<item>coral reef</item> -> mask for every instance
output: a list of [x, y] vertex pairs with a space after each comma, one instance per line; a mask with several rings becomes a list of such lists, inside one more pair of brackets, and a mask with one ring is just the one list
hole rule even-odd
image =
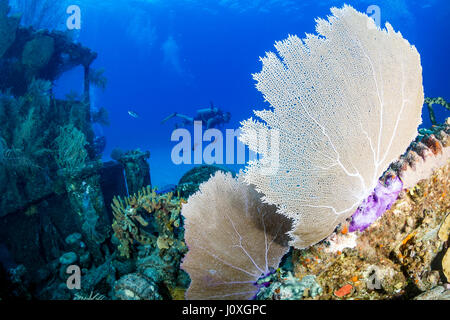
[[[294, 251], [293, 256], [295, 275], [300, 279], [306, 275], [315, 275], [324, 292], [319, 299], [390, 299], [394, 298], [405, 299], [412, 298], [446, 281], [443, 272], [443, 258], [445, 239], [442, 235], [446, 232], [445, 218], [450, 210], [450, 203], [448, 195], [449, 186], [450, 162], [432, 174], [429, 178], [422, 180], [412, 189], [401, 191], [399, 198], [387, 212], [363, 232], [357, 232], [356, 245], [342, 247], [340, 251], [328, 250], [337, 241], [343, 242], [349, 237], [348, 222], [341, 225], [333, 236], [307, 249]], [[346, 295], [336, 295], [345, 285]]]
[[256, 281], [262, 276], [269, 274], [271, 270], [277, 267], [282, 257], [288, 251], [286, 231], [290, 228], [290, 220], [282, 219], [276, 213], [276, 207], [262, 203], [260, 194], [242, 181], [218, 170], [213, 177], [206, 182], [200, 185], [200, 190], [189, 198], [187, 204], [183, 205], [182, 212], [185, 219], [185, 237], [189, 250], [182, 264], [182, 268], [189, 273], [192, 282], [185, 296], [189, 299], [248, 299], [254, 296], [257, 291]]
[[[417, 134], [417, 128], [421, 121], [421, 111], [423, 103], [422, 68], [417, 50], [387, 23], [384, 29], [377, 28], [372, 19], [349, 6], [340, 9], [332, 8], [328, 20], [316, 19], [317, 36], [308, 34], [304, 40], [292, 35], [274, 45], [279, 54], [269, 53], [262, 59], [262, 71], [254, 75], [256, 86], [273, 109], [254, 112], [263, 122], [256, 121], [251, 118], [243, 122], [241, 140], [253, 151], [262, 154], [262, 159], [250, 163], [245, 172], [245, 181], [256, 186], [257, 190], [264, 194], [264, 201], [279, 206], [279, 213], [294, 220], [293, 229], [288, 233], [292, 238], [290, 245], [301, 249], [316, 243], [331, 234], [337, 225], [345, 221], [374, 190], [379, 178], [392, 162], [402, 154]], [[262, 148], [263, 137], [272, 137], [271, 142]]]
[[301, 280], [293, 276], [291, 272], [286, 272], [278, 268], [276, 272], [266, 277], [259, 279], [257, 283], [261, 286], [256, 297], [259, 300], [301, 300], [305, 297], [309, 297], [314, 298], [322, 293], [322, 289], [315, 280], [315, 276], [311, 275], [304, 276]]
[[[248, 208], [248, 202], [236, 197], [241, 187], [233, 184], [231, 193], [226, 192], [232, 183], [218, 173], [200, 187], [200, 191], [190, 197], [183, 210], [186, 221], [186, 239], [189, 250], [182, 267], [189, 272], [192, 282], [187, 294], [187, 298], [250, 298], [256, 278], [260, 277], [260, 297], [281, 298], [304, 296], [304, 290], [294, 291], [299, 278], [309, 283], [314, 276], [318, 284], [313, 298], [336, 299], [411, 298], [442, 283], [442, 274], [447, 271], [447, 257], [442, 261], [444, 242], [438, 235], [438, 229], [449, 209], [448, 186], [449, 167], [447, 149], [448, 129], [446, 124], [433, 128], [431, 133], [422, 130], [418, 138], [408, 147], [417, 133], [423, 98], [420, 60], [417, 51], [387, 24], [385, 30], [366, 27], [374, 22], [347, 5], [340, 9], [333, 8], [328, 21], [318, 19], [317, 30], [322, 37], [310, 35], [303, 41], [294, 36], [275, 44], [282, 61], [273, 52], [262, 58], [263, 70], [255, 76], [257, 87], [275, 110], [254, 112], [265, 124], [250, 119], [243, 122], [241, 140], [254, 151], [263, 153], [262, 159], [250, 163], [244, 175], [245, 182], [255, 185], [265, 202], [278, 205], [278, 212], [294, 220], [294, 228], [289, 234], [293, 239], [290, 244], [295, 247], [293, 261], [296, 281], [289, 274], [286, 288], [276, 281], [268, 284], [271, 272], [258, 267], [258, 254], [254, 255], [250, 243], [264, 243], [247, 237], [255, 231], [244, 232], [248, 210], [235, 220], [235, 208]], [[365, 89], [361, 92], [342, 78], [342, 73], [356, 79]], [[260, 150], [261, 139], [274, 134], [280, 138]], [[355, 60], [351, 70], [347, 70], [348, 63], [341, 63], [337, 56]], [[392, 84], [389, 73], [395, 69], [402, 77]], [[308, 77], [321, 69], [321, 77]], [[425, 195], [414, 195], [424, 189]], [[384, 91], [382, 100], [378, 90]], [[323, 242], [313, 244], [328, 236]], [[282, 287], [287, 292], [280, 295]]]
[[[374, 192], [361, 206], [352, 217], [341, 223], [333, 233], [323, 241], [306, 249], [294, 250], [292, 260], [295, 277], [283, 269], [262, 273], [258, 281], [244, 280], [232, 273], [222, 271], [222, 264], [245, 272], [249, 268], [239, 265], [245, 258], [233, 259], [237, 253], [229, 252], [223, 259], [225, 238], [214, 240], [220, 233], [217, 224], [226, 231], [223, 212], [234, 212], [225, 205], [222, 210], [221, 202], [238, 207], [248, 207], [248, 203], [240, 205], [240, 200], [234, 198], [240, 187], [233, 186], [233, 193], [227, 193], [226, 183], [215, 182], [217, 176], [225, 176], [221, 172], [200, 186], [200, 191], [192, 196], [183, 208], [183, 214], [186, 218], [186, 239], [189, 251], [182, 266], [189, 272], [192, 282], [187, 298], [216, 298], [241, 297], [245, 292], [249, 298], [254, 291], [242, 289], [243, 283], [260, 286], [255, 298], [262, 299], [409, 299], [448, 299], [448, 289], [442, 284], [448, 281], [450, 253], [447, 248], [450, 226], [450, 202], [448, 197], [450, 168], [449, 157], [447, 153], [448, 145], [449, 119], [444, 124], [425, 130], [411, 143], [404, 155], [392, 163], [380, 179]], [[242, 248], [244, 252], [252, 252], [242, 243], [259, 243], [244, 236], [250, 233], [240, 230], [241, 225], [248, 225], [241, 214], [240, 223], [236, 223], [233, 218], [229, 219], [238, 237], [238, 243], [227, 246]], [[202, 232], [191, 235], [191, 226], [201, 227]], [[257, 259], [254, 255], [247, 255], [256, 265]], [[216, 281], [216, 271], [219, 266], [221, 271]], [[221, 212], [216, 219], [214, 209]], [[201, 254], [214, 260], [208, 262]], [[205, 209], [209, 215], [200, 214]], [[215, 207], [210, 209], [211, 201]], [[404, 188], [403, 180], [408, 187]]]
[[[113, 228], [115, 236], [119, 242], [118, 249], [121, 255], [127, 259], [136, 258], [137, 276], [151, 280], [160, 290], [167, 291], [170, 298], [178, 290], [185, 290], [187, 284], [182, 281], [183, 276], [179, 268], [181, 259], [187, 250], [186, 246], [183, 240], [184, 235], [182, 218], [180, 214], [181, 206], [185, 201], [181, 198], [173, 197], [172, 193], [159, 195], [148, 186], [137, 193], [125, 199], [114, 198], [112, 206], [114, 217]], [[138, 249], [137, 244], [141, 245]]]
[[[450, 120], [437, 125], [432, 106], [437, 103], [449, 110], [449, 104], [442, 98], [425, 98], [434, 127], [420, 130], [416, 139], [405, 149], [416, 132], [423, 95], [418, 52], [388, 24], [383, 31], [374, 27], [372, 20], [348, 7], [332, 10], [333, 16], [317, 22], [317, 35], [308, 35], [303, 41], [294, 36], [275, 44], [280, 56], [270, 52], [264, 59], [262, 71], [254, 76], [257, 86], [274, 110], [255, 112], [265, 123], [248, 120], [243, 123], [243, 140], [258, 152], [260, 138], [275, 131], [282, 140], [278, 150], [276, 140], [271, 140], [263, 157], [251, 163], [246, 172], [238, 176], [219, 166], [199, 166], [189, 171], [174, 185], [152, 190], [148, 161], [151, 152], [114, 150], [113, 161], [101, 163], [106, 138], [94, 135], [92, 123], [109, 124], [106, 108], [91, 109], [89, 89], [91, 85], [104, 89], [107, 83], [103, 69], [90, 68], [97, 54], [73, 40], [68, 32], [38, 30], [18, 24], [48, 24], [56, 7], [46, 0], [14, 0], [14, 12], [23, 11], [22, 20], [11, 12], [6, 0], [0, 2], [0, 300], [15, 299], [115, 300], [212, 299], [385, 299], [450, 300], [450, 199], [448, 194], [450, 170]], [[80, 94], [73, 92], [64, 99], [55, 99], [53, 83], [65, 72], [77, 66], [84, 68], [84, 91]], [[68, 289], [68, 267], [76, 265], [81, 273], [81, 289]], [[279, 165], [276, 176], [266, 165]], [[298, 249], [288, 247], [288, 234], [296, 238], [290, 243]], [[275, 149], [280, 158], [273, 157]]]

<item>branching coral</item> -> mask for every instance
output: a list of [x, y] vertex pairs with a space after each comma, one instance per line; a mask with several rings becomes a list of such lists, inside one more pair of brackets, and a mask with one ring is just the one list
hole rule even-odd
[[[136, 265], [136, 274], [126, 281], [128, 289], [135, 293], [131, 296], [119, 292], [120, 283], [125, 284], [121, 279], [115, 285], [116, 295], [123, 299], [133, 299], [136, 294], [142, 299], [157, 299], [161, 295], [169, 294], [174, 298], [180, 292], [184, 292], [189, 280], [184, 272], [180, 272], [179, 267], [181, 260], [187, 249], [183, 239], [184, 233], [180, 212], [184, 199], [175, 197], [170, 193], [159, 195], [148, 186], [137, 193], [124, 199], [117, 197], [113, 199], [112, 207], [114, 216], [113, 228], [115, 237], [119, 242], [118, 249], [121, 255], [128, 259], [132, 258]], [[155, 292], [149, 296], [137, 293], [147, 291]]]
[[[251, 150], [261, 153], [262, 159], [250, 163], [245, 173], [245, 181], [252, 184], [265, 195], [264, 200], [279, 207], [279, 212], [294, 219], [294, 227], [289, 234], [292, 238], [291, 245], [302, 249], [327, 237], [338, 224], [346, 220], [376, 187], [379, 178], [392, 162], [404, 152], [417, 133], [417, 128], [421, 121], [421, 110], [423, 103], [423, 93], [420, 57], [416, 49], [387, 23], [384, 30], [379, 29], [371, 18], [345, 5], [342, 9], [331, 8], [332, 15], [326, 20], [318, 19], [316, 29], [318, 35], [308, 35], [303, 41], [294, 35], [274, 44], [279, 54], [269, 53], [262, 59], [263, 68], [261, 72], [254, 75], [257, 87], [274, 109], [254, 112], [265, 124], [252, 119], [242, 122], [242, 140]], [[261, 137], [276, 132], [279, 136], [279, 143], [262, 148]], [[273, 167], [271, 162], [273, 153], [280, 156], [277, 166]], [[269, 164], [275, 173], [266, 170]]]
[[133, 244], [135, 241], [143, 245], [151, 245], [160, 249], [166, 249], [171, 246], [184, 247], [182, 241], [176, 236], [176, 232], [179, 232], [181, 227], [181, 219], [180, 215], [181, 205], [184, 200], [173, 197], [172, 193], [159, 195], [148, 186], [137, 193], [129, 197], [122, 199], [116, 196], [113, 200], [112, 206], [114, 217], [114, 221], [112, 226], [116, 238], [120, 241], [119, 250], [122, 256], [130, 258], [133, 250]]

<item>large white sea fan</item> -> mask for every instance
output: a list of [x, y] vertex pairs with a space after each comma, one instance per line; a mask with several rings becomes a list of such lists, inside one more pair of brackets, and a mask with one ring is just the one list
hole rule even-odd
[[[424, 97], [423, 92], [420, 57], [416, 49], [387, 23], [385, 29], [379, 30], [372, 19], [349, 6], [345, 6], [341, 9], [331, 8], [332, 15], [327, 20], [317, 19], [316, 31], [318, 35], [307, 34], [305, 40], [293, 35], [275, 44], [278, 54], [270, 52], [261, 60], [263, 65], [261, 73], [254, 74], [257, 88], [274, 109], [254, 112], [263, 122], [250, 119], [243, 122], [241, 139], [249, 148], [262, 154], [264, 160], [252, 161], [245, 172], [245, 181], [255, 185], [259, 191], [265, 194], [264, 201], [277, 205], [280, 213], [294, 219], [295, 223], [291, 233], [291, 245], [302, 248], [312, 245], [329, 235], [337, 225], [350, 216], [358, 206], [373, 190], [379, 178], [393, 160], [397, 159], [406, 149], [417, 133], [417, 128], [421, 121], [421, 109]], [[275, 130], [279, 136], [279, 150], [261, 149], [257, 132]], [[267, 174], [268, 159], [277, 151], [279, 155], [278, 166], [275, 173]]]

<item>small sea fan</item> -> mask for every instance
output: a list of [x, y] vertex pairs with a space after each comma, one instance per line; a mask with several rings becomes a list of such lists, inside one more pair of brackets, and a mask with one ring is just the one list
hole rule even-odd
[[182, 206], [182, 213], [185, 218], [185, 237], [189, 250], [182, 264], [182, 268], [189, 273], [192, 282], [185, 296], [189, 299], [251, 299], [258, 290], [256, 282], [260, 277], [269, 273], [273, 268], [277, 268], [282, 256], [288, 251], [286, 231], [290, 229], [290, 221], [276, 213], [276, 207], [265, 204], [260, 201], [260, 195], [250, 186], [228, 174], [218, 171], [211, 179], [200, 185], [200, 190], [189, 198], [188, 203]]
[[[280, 213], [294, 220], [294, 227], [289, 233], [292, 238], [291, 245], [300, 248], [308, 247], [329, 235], [339, 223], [345, 221], [374, 189], [380, 177], [392, 161], [396, 160], [406, 149], [417, 133], [417, 128], [421, 121], [421, 110], [424, 98], [420, 60], [417, 50], [387, 23], [384, 30], [379, 29], [371, 18], [345, 5], [342, 9], [331, 8], [332, 15], [327, 20], [317, 19], [316, 31], [318, 35], [308, 34], [304, 40], [292, 35], [275, 45], [279, 55], [271, 52], [261, 59], [263, 66], [262, 71], [254, 75], [257, 88], [274, 109], [254, 112], [266, 123], [258, 122], [252, 119], [242, 122], [242, 141], [252, 150], [262, 155], [262, 160], [251, 162], [245, 171], [245, 181], [256, 186], [257, 190], [265, 194], [264, 201], [278, 206]], [[261, 150], [261, 139], [259, 133], [276, 132], [279, 137], [279, 143]], [[268, 175], [266, 165], [273, 154], [279, 155], [276, 168]]]
[[74, 126], [71, 124], [61, 127], [60, 128], [60, 132], [58, 136], [55, 140], [55, 158], [56, 162], [61, 169], [65, 169], [71, 172], [82, 169], [85, 165], [88, 158], [88, 154], [85, 147], [88, 143], [87, 142], [84, 134]]
[[76, 293], [73, 300], [106, 300], [106, 298], [104, 295], [97, 293], [94, 294], [93, 290], [92, 292], [91, 290], [90, 294], [80, 293]]

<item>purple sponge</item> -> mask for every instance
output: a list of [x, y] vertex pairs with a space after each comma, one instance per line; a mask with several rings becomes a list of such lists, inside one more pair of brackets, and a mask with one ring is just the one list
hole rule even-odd
[[349, 230], [351, 232], [358, 231], [363, 231], [379, 218], [385, 211], [389, 209], [396, 200], [403, 187], [403, 184], [399, 177], [390, 177], [386, 179], [385, 183], [378, 181], [378, 183], [371, 195], [362, 203], [353, 215], [350, 223]]

